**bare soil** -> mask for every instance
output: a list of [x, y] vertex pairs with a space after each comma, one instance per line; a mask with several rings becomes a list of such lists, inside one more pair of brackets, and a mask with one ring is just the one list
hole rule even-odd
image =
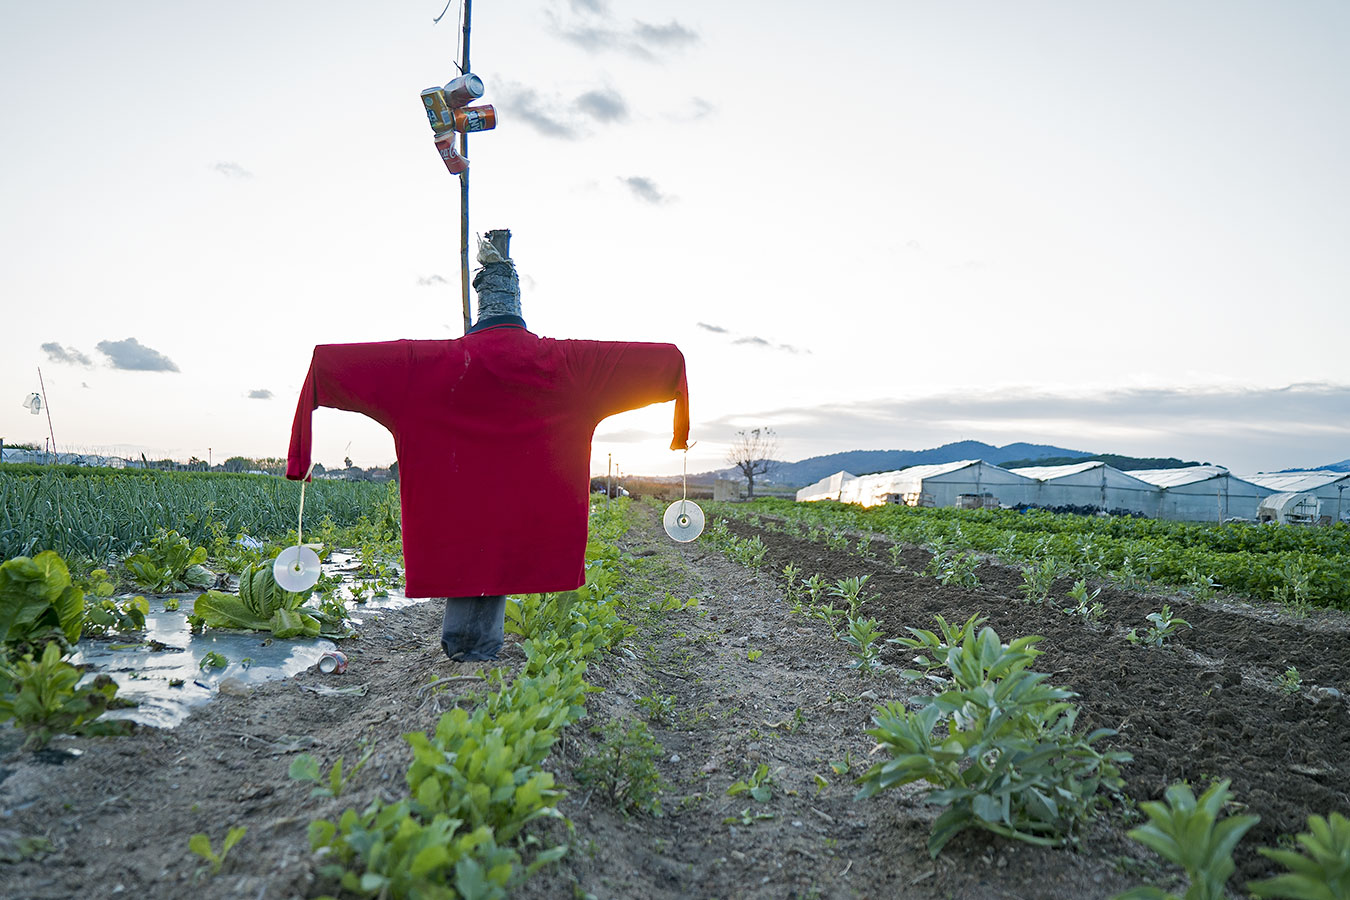
[[[1301, 829], [1308, 814], [1350, 810], [1347, 704], [1324, 688], [1346, 693], [1350, 634], [1339, 617], [1296, 620], [1232, 603], [1195, 605], [1183, 599], [1104, 589], [1105, 619], [1088, 626], [1053, 607], [1017, 604], [1018, 573], [990, 564], [979, 567], [980, 588], [950, 589], [915, 574], [928, 560], [923, 550], [907, 549], [902, 570], [892, 566], [881, 544], [868, 559], [735, 523], [740, 534], [758, 534], [770, 547], [759, 571], [735, 566], [700, 543], [675, 545], [663, 536], [655, 509], [635, 504], [639, 524], [626, 535], [628, 605], [639, 630], [623, 649], [592, 665], [588, 717], [569, 730], [548, 763], [569, 793], [560, 807], [572, 826], [553, 825], [540, 836], [572, 844], [569, 855], [515, 892], [524, 898], [1107, 898], [1147, 878], [1165, 883], [1176, 876], [1123, 834], [1138, 821], [1132, 802], [1157, 798], [1171, 781], [1231, 778], [1237, 799], [1263, 818], [1239, 850], [1240, 880], [1268, 873], [1254, 847]], [[458, 694], [476, 687], [476, 665], [447, 662], [438, 647], [440, 608], [424, 604], [385, 613], [343, 646], [351, 665], [342, 677], [308, 673], [212, 700], [176, 728], [111, 739], [61, 738], [44, 754], [16, 756], [17, 735], [0, 731], [0, 859], [0, 897], [291, 898], [333, 891], [318, 875], [305, 833], [310, 820], [401, 795], [410, 755], [401, 733], [430, 729]], [[874, 706], [916, 692], [898, 673], [905, 657], [891, 647], [883, 674], [864, 679], [848, 668], [848, 650], [818, 623], [789, 613], [777, 574], [789, 563], [829, 579], [869, 574], [867, 614], [879, 617], [887, 635], [980, 612], [1002, 636], [1045, 635], [1038, 668], [1080, 694], [1082, 726], [1117, 728], [1114, 745], [1135, 755], [1125, 769], [1127, 801], [1088, 829], [1075, 849], [1047, 850], [971, 832], [960, 836], [934, 861], [925, 847], [936, 814], [916, 788], [857, 802], [853, 780], [875, 760], [866, 730]], [[608, 798], [577, 783], [575, 767], [598, 747], [590, 727], [620, 718], [646, 718], [639, 697], [673, 696], [674, 719], [648, 725], [661, 746], [662, 816], [623, 812]], [[375, 753], [339, 799], [317, 798], [286, 774], [296, 753], [309, 752], [326, 768], [340, 756], [351, 762], [373, 745]], [[1159, 650], [1136, 647], [1122, 637], [1166, 600], [1195, 626]], [[216, 844], [236, 824], [249, 828], [216, 877], [187, 849], [190, 834], [206, 831]], [[775, 774], [772, 798], [764, 804], [726, 790], [762, 762]], [[699, 611], [645, 612], [667, 594], [699, 600]], [[1304, 678], [1298, 694], [1282, 693], [1273, 679], [1292, 664]], [[19, 838], [45, 837], [51, 848], [16, 862]], [[524, 661], [518, 646], [509, 642], [499, 664], [511, 671]], [[313, 689], [355, 686], [362, 694], [318, 694]], [[446, 693], [425, 688], [448, 677]]]

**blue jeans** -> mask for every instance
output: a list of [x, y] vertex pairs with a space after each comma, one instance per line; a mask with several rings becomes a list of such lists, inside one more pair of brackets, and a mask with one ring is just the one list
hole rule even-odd
[[447, 598], [443, 619], [442, 646], [448, 658], [454, 661], [483, 661], [496, 659], [504, 640], [504, 616], [506, 599], [505, 595], [462, 597]]

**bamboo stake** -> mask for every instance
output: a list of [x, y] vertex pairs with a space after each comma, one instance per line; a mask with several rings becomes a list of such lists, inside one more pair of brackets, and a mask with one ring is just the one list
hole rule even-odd
[[49, 434], [51, 438], [51, 446], [54, 460], [56, 452], [56, 445], [48, 401], [45, 389], [45, 383], [43, 379], [40, 367], [37, 367], [42, 395], [43, 406], [46, 414], [49, 425]]
[[[466, 334], [471, 326], [471, 316], [469, 294], [469, 180], [470, 170], [466, 168], [460, 175], [461, 225], [461, 244], [460, 251], [461, 273], [461, 292], [463, 323]], [[472, 0], [464, 0], [463, 45], [462, 61], [460, 66], [461, 74], [470, 73], [470, 27]], [[460, 154], [468, 159], [468, 135], [466, 131], [460, 135]]]

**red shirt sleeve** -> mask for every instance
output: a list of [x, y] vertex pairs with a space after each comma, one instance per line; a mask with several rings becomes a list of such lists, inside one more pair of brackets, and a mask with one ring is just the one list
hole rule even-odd
[[654, 403], [675, 400], [675, 404], [671, 450], [687, 449], [689, 429], [689, 401], [684, 357], [676, 345], [663, 343], [568, 341], [573, 350], [572, 361], [578, 380], [593, 402], [598, 419]]
[[298, 400], [288, 454], [287, 479], [296, 480], [303, 479], [310, 466], [312, 450], [312, 411], [321, 406], [363, 413], [391, 429], [395, 416], [408, 396], [411, 351], [407, 340], [375, 343], [319, 345], [315, 347], [311, 364]]

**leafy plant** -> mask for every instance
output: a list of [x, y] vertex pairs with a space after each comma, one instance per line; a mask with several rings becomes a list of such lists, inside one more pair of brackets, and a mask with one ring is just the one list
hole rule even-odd
[[1220, 813], [1230, 800], [1229, 780], [1214, 783], [1197, 801], [1188, 785], [1181, 783], [1171, 785], [1164, 794], [1165, 802], [1144, 802], [1139, 807], [1151, 821], [1128, 832], [1130, 837], [1149, 847], [1169, 861], [1180, 866], [1186, 871], [1191, 886], [1181, 897], [1152, 886], [1137, 887], [1118, 896], [1115, 900], [1224, 900], [1226, 883], [1236, 869], [1232, 856], [1234, 848], [1245, 833], [1260, 820], [1256, 815], [1230, 816], [1220, 820]]
[[30, 653], [12, 662], [0, 662], [0, 722], [13, 719], [16, 726], [28, 735], [21, 750], [40, 750], [57, 734], [114, 735], [131, 733], [135, 724], [125, 720], [95, 721], [109, 708], [116, 705], [117, 684], [106, 674], [97, 675], [87, 687], [77, 687], [82, 675], [79, 669], [62, 659], [60, 645], [49, 641], [37, 662]]
[[757, 661], [763, 654], [763, 649], [749, 649], [747, 652], [747, 660], [752, 662]]
[[1302, 686], [1302, 678], [1296, 667], [1290, 665], [1282, 675], [1276, 677], [1276, 685], [1284, 692], [1290, 694], [1298, 693]]
[[[867, 731], [891, 757], [874, 765], [860, 778], [859, 799], [918, 780], [932, 785], [926, 801], [947, 807], [934, 824], [927, 846], [934, 857], [954, 835], [975, 826], [1007, 837], [1045, 846], [1061, 845], [1074, 839], [1076, 829], [1101, 805], [1100, 790], [1117, 791], [1123, 786], [1117, 764], [1130, 758], [1122, 752], [1099, 752], [1092, 744], [1115, 732], [1103, 728], [1084, 736], [1073, 732], [1078, 710], [1068, 701], [1074, 693], [1045, 684], [1046, 675], [1026, 670], [1036, 652], [1030, 648], [1040, 637], [1023, 637], [1005, 645], [987, 626], [976, 635], [967, 633], [960, 646], [948, 648], [944, 659], [954, 687], [935, 697], [922, 698], [923, 706], [914, 712], [898, 701], [877, 709], [872, 720], [876, 727]], [[935, 739], [933, 731], [941, 725], [944, 736]]]
[[32, 558], [20, 556], [0, 564], [0, 645], [12, 647], [21, 644], [31, 644], [50, 634], [58, 635], [69, 643], [77, 642], [82, 629], [85, 604], [84, 592], [72, 583], [69, 571], [63, 559], [53, 551], [45, 551]]
[[174, 531], [161, 528], [151, 539], [148, 547], [130, 556], [124, 564], [134, 583], [145, 590], [158, 593], [187, 591], [193, 588], [205, 589], [215, 582], [215, 575], [203, 566], [208, 554], [205, 547], [193, 547], [189, 539]]
[[847, 632], [841, 635], [841, 640], [850, 646], [853, 659], [852, 665], [861, 675], [871, 674], [880, 668], [880, 647], [876, 645], [882, 635], [877, 618], [849, 618]]
[[850, 616], [855, 615], [867, 598], [862, 597], [862, 591], [871, 575], [864, 575], [839, 579], [829, 590], [830, 594], [843, 600], [848, 604]]
[[1023, 582], [1020, 588], [1026, 601], [1039, 604], [1046, 600], [1055, 580], [1060, 573], [1058, 565], [1052, 560], [1042, 560], [1021, 566], [1020, 570]]
[[142, 596], [136, 596], [119, 603], [107, 597], [86, 605], [84, 632], [92, 636], [139, 631], [145, 628], [149, 605], [147, 600]]
[[979, 564], [979, 557], [973, 553], [966, 551], [955, 553], [945, 550], [933, 556], [923, 573], [935, 578], [939, 583], [969, 588], [977, 587], [980, 583], [976, 570]]
[[[909, 638], [899, 637], [888, 639], [887, 643], [895, 643], [907, 648], [922, 652], [911, 661], [922, 668], [905, 670], [902, 674], [911, 679], [921, 678], [947, 666], [948, 657], [953, 648], [959, 647], [988, 619], [975, 613], [959, 626], [952, 626], [940, 615], [935, 616], [939, 633], [912, 627], [906, 627], [914, 636]], [[1029, 641], [1024, 645], [1031, 659], [1040, 653], [1031, 647], [1036, 641]]]
[[1210, 599], [1222, 586], [1212, 575], [1203, 571], [1197, 567], [1191, 567], [1186, 574], [1188, 588], [1195, 599], [1202, 601]]
[[1146, 618], [1150, 625], [1147, 631], [1141, 635], [1136, 629], [1131, 629], [1126, 636], [1131, 642], [1151, 647], [1161, 647], [1178, 631], [1183, 627], [1190, 628], [1190, 624], [1186, 620], [1173, 616], [1170, 607], [1165, 604], [1159, 612], [1150, 613]]
[[768, 802], [772, 797], [772, 790], [775, 783], [775, 775], [783, 770], [771, 773], [768, 764], [761, 763], [747, 778], [735, 781], [726, 791], [728, 796], [736, 796], [743, 793], [748, 793], [755, 800], [762, 803]]
[[1296, 900], [1344, 900], [1350, 896], [1350, 820], [1334, 811], [1328, 819], [1315, 814], [1308, 818], [1308, 831], [1295, 836], [1304, 852], [1282, 849], [1258, 848], [1258, 852], [1284, 867], [1288, 872], [1265, 880], [1248, 882], [1247, 889], [1258, 898], [1292, 898]]
[[1068, 594], [1068, 599], [1073, 601], [1074, 605], [1063, 609], [1066, 614], [1079, 616], [1085, 620], [1100, 620], [1105, 613], [1105, 606], [1097, 599], [1101, 593], [1101, 587], [1088, 592], [1086, 578], [1077, 580]]
[[192, 617], [208, 627], [269, 631], [277, 638], [314, 637], [324, 633], [340, 636], [347, 632], [346, 621], [336, 622], [326, 614], [321, 619], [316, 609], [301, 608], [307, 594], [287, 591], [276, 583], [271, 561], [249, 565], [240, 576], [238, 595], [213, 590], [202, 593], [194, 603]]
[[676, 717], [675, 695], [651, 695], [637, 698], [636, 703], [646, 714], [649, 721], [664, 724], [673, 722]]
[[339, 757], [333, 764], [326, 779], [322, 776], [318, 761], [310, 754], [301, 754], [292, 761], [288, 773], [292, 780], [311, 782], [316, 785], [311, 792], [311, 797], [339, 797], [346, 787], [367, 762], [374, 753], [374, 747], [367, 747], [366, 751], [353, 765], [349, 771], [343, 772], [344, 757]]
[[198, 667], [203, 670], [210, 669], [222, 669], [228, 666], [229, 662], [228, 658], [223, 654], [216, 651], [208, 651], [203, 657]]
[[592, 728], [592, 732], [600, 735], [602, 739], [597, 752], [583, 759], [575, 772], [580, 784], [594, 785], [603, 790], [625, 813], [631, 810], [660, 816], [662, 812], [659, 798], [664, 784], [655, 765], [663, 753], [643, 722], [631, 720], [612, 720], [601, 727]]
[[189, 850], [198, 855], [210, 865], [212, 875], [219, 874], [227, 856], [232, 848], [237, 844], [247, 831], [246, 826], [231, 827], [223, 840], [219, 855], [214, 851], [210, 838], [206, 833], [196, 833], [189, 840]]

